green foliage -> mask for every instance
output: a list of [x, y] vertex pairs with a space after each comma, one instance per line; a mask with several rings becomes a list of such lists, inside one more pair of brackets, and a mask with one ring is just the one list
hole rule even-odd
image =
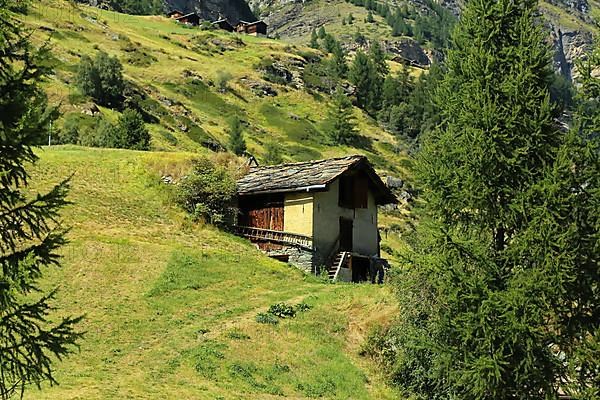
[[258, 323], [275, 325], [279, 323], [279, 319], [295, 318], [298, 312], [305, 312], [311, 309], [311, 306], [308, 304], [303, 302], [295, 305], [290, 305], [286, 303], [280, 303], [272, 304], [267, 312], [262, 312], [257, 314], [256, 319]]
[[228, 84], [233, 78], [232, 74], [227, 71], [219, 71], [216, 78], [215, 83], [216, 86], [221, 93], [225, 93], [229, 89]]
[[318, 35], [315, 29], [313, 28], [311, 35], [310, 44], [309, 44], [311, 48], [318, 49], [319, 47], [318, 39]]
[[239, 117], [235, 116], [230, 119], [229, 134], [229, 149], [235, 154], [239, 156], [243, 155], [246, 151], [246, 144], [243, 135], [243, 129]]
[[285, 303], [277, 303], [270, 306], [268, 313], [269, 313], [279, 318], [285, 319], [286, 318], [294, 318], [296, 315], [296, 310], [294, 306], [289, 305]]
[[318, 38], [321, 39], [325, 39], [326, 35], [327, 34], [324, 26], [321, 26], [318, 31]]
[[256, 317], [256, 322], [263, 324], [266, 324], [275, 325], [279, 323], [279, 319], [274, 315], [270, 313], [266, 312], [268, 313], [258, 313]]
[[328, 112], [328, 118], [331, 124], [331, 130], [329, 133], [331, 140], [336, 144], [350, 145], [355, 144], [358, 138], [358, 133], [356, 129], [356, 124], [353, 113], [354, 113], [352, 104], [344, 92], [339, 87], [333, 97], [333, 101]]
[[236, 182], [226, 168], [218, 165], [206, 158], [195, 159], [192, 172], [188, 175], [179, 183], [176, 198], [176, 202], [196, 218], [221, 226], [232, 224], [237, 211], [232, 204], [236, 193]]
[[109, 120], [101, 116], [92, 117], [79, 113], [70, 113], [66, 115], [59, 137], [59, 143], [69, 143], [92, 147], [119, 148], [124, 148], [136, 150], [148, 150], [150, 143], [150, 134], [146, 127], [142, 116], [138, 111], [130, 109], [126, 109], [120, 116], [116, 124], [111, 123]]
[[356, 88], [357, 105], [361, 108], [368, 110], [372, 104], [372, 98], [373, 100], [371, 89], [374, 79], [374, 68], [372, 63], [368, 56], [364, 52], [359, 50], [356, 54], [349, 72], [349, 80]]
[[[600, 321], [597, 245], [599, 238], [600, 167], [597, 141], [578, 135], [585, 127], [564, 134], [556, 127], [550, 89], [553, 73], [545, 33], [537, 20], [537, 1], [500, 1], [469, 2], [454, 35], [454, 48], [448, 52], [447, 69], [434, 98], [441, 117], [440, 125], [426, 134], [416, 165], [424, 199], [419, 229], [406, 256], [408, 264], [397, 280], [402, 319], [382, 344], [382, 352], [394, 381], [421, 398], [501, 399], [526, 398], [558, 398], [559, 388], [578, 398], [595, 398], [597, 392], [598, 360], [597, 344]], [[591, 122], [588, 130], [597, 132], [598, 126]]]
[[378, 114], [378, 120], [392, 132], [406, 139], [416, 139], [422, 134], [428, 131], [437, 124], [439, 118], [436, 106], [431, 99], [440, 79], [441, 70], [435, 63], [430, 69], [429, 73], [423, 74], [415, 80], [409, 75], [407, 70], [401, 71], [396, 77], [388, 75], [383, 84], [382, 92], [381, 109]]
[[0, 398], [7, 399], [21, 394], [32, 384], [39, 386], [44, 380], [54, 384], [53, 363], [69, 354], [81, 335], [73, 330], [81, 318], [64, 317], [57, 322], [52, 321], [49, 314], [55, 310], [51, 305], [57, 290], [45, 290], [40, 281], [46, 268], [60, 266], [59, 249], [66, 243], [65, 230], [61, 225], [59, 212], [68, 202], [66, 198], [69, 186], [69, 179], [57, 184], [49, 192], [33, 195], [23, 190], [29, 186], [29, 171], [25, 168], [38, 160], [33, 148], [46, 140], [49, 125], [57, 116], [56, 110], [48, 106], [47, 98], [39, 84], [51, 73], [49, 47], [35, 49], [29, 41], [29, 35], [8, 10], [19, 6], [15, 1], [0, 0], [0, 211], [0, 315]]
[[115, 108], [121, 106], [124, 88], [124, 83], [122, 73], [122, 66], [117, 57], [110, 57], [107, 53], [100, 51], [93, 60], [89, 57], [84, 55], [81, 59], [77, 72], [76, 83], [82, 93], [93, 98], [99, 104], [109, 107]]
[[130, 109], [126, 109], [119, 118], [117, 125], [116, 140], [113, 146], [106, 146], [108, 147], [127, 148], [137, 150], [148, 150], [150, 143], [150, 135], [146, 127], [142, 116], [138, 111]]

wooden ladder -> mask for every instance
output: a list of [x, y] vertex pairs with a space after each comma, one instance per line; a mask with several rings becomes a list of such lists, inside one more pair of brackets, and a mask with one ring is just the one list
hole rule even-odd
[[341, 268], [346, 264], [348, 260], [349, 252], [342, 251], [337, 253], [333, 259], [332, 263], [329, 267], [328, 272], [329, 279], [332, 281], [336, 281], [338, 277]]

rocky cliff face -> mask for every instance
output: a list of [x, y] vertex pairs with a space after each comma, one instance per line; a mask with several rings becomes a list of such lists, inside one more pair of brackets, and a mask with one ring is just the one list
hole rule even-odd
[[[591, 49], [593, 19], [591, 15], [588, 0], [542, 0], [541, 9], [547, 22], [547, 26], [551, 33], [551, 38], [555, 51], [554, 63], [556, 70], [562, 73], [565, 77], [572, 78], [577, 75], [575, 61], [584, 56]], [[261, 16], [269, 25], [269, 31], [279, 35], [283, 38], [289, 37], [293, 38], [304, 37], [307, 43], [313, 28], [335, 21], [340, 16], [327, 11], [333, 8], [337, 0], [249, 0], [252, 9], [260, 8], [263, 12]], [[423, 49], [415, 40], [390, 38], [384, 42], [392, 57], [400, 57], [414, 65], [427, 66], [434, 59], [440, 55], [435, 49]], [[438, 2], [458, 16], [465, 0], [438, 0]], [[427, 6], [425, 0], [408, 0], [419, 9], [423, 9]], [[357, 45], [352, 42], [351, 35], [339, 39], [347, 41], [346, 46], [350, 51]], [[319, 7], [306, 7], [316, 3], [323, 5]], [[392, 5], [397, 1], [391, 0], [388, 4]], [[315, 10], [307, 13], [308, 9]]]
[[203, 18], [207, 20], [215, 20], [221, 17], [227, 17], [232, 23], [236, 23], [240, 20], [253, 21], [256, 19], [245, 0], [167, 0], [166, 2], [169, 9], [177, 9], [186, 12], [197, 12]]

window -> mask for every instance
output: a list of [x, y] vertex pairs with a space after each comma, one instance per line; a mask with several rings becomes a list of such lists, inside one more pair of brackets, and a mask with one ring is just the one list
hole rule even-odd
[[354, 176], [341, 176], [339, 183], [339, 206], [352, 209], [357, 208], [368, 208], [368, 181], [366, 177], [356, 175]]

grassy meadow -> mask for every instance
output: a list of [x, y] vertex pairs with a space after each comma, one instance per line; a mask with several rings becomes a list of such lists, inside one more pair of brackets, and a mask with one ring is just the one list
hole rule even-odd
[[[398, 398], [398, 394], [387, 386], [371, 361], [359, 356], [360, 348], [371, 327], [389, 320], [397, 310], [389, 288], [375, 285], [331, 284], [303, 274], [291, 266], [266, 258], [248, 242], [210, 227], [191, 223], [177, 207], [171, 205], [170, 186], [160, 183], [161, 174], [169, 173], [175, 176], [185, 173], [191, 153], [164, 153], [82, 148], [74, 146], [53, 146], [38, 150], [41, 160], [32, 168], [31, 191], [42, 191], [74, 172], [69, 199], [73, 202], [63, 213], [64, 219], [72, 229], [69, 234], [70, 244], [63, 249], [63, 268], [47, 271], [44, 286], [60, 288], [56, 305], [62, 314], [86, 316], [79, 329], [86, 332], [80, 350], [56, 365], [56, 377], [61, 385], [26, 391], [26, 399], [99, 399], [120, 398], [193, 399], [304, 398], [375, 399]], [[255, 321], [257, 313], [266, 311], [270, 305], [279, 302], [308, 304], [311, 308], [276, 325], [262, 324]]]
[[[100, 49], [123, 62], [125, 78], [141, 98], [138, 105], [155, 120], [147, 125], [152, 133], [152, 149], [162, 151], [202, 151], [207, 140], [226, 146], [228, 139], [228, 119], [237, 114], [243, 122], [249, 151], [260, 159], [264, 155], [266, 143], [276, 142], [282, 145], [284, 160], [298, 161], [359, 153], [367, 155], [377, 168], [397, 174], [407, 173], [401, 162], [407, 158], [405, 145], [381, 129], [373, 119], [356, 107], [355, 115], [360, 133], [364, 138], [358, 147], [332, 146], [328, 137], [327, 110], [331, 100], [329, 96], [293, 85], [268, 82], [258, 66], [263, 60], [271, 59], [289, 67], [303, 62], [305, 56], [315, 53], [312, 49], [281, 41], [217, 31], [203, 31], [197, 28], [187, 28], [162, 16], [129, 16], [61, 0], [43, 0], [33, 6], [28, 16], [23, 17], [26, 25], [34, 30], [35, 40], [39, 43], [49, 39], [56, 66], [56, 74], [45, 84], [52, 102], [61, 104], [62, 114], [79, 113], [91, 102], [77, 91], [74, 84], [76, 69], [82, 55], [94, 56]], [[262, 95], [253, 89], [257, 85], [269, 85], [278, 95], [271, 97]], [[106, 118], [115, 120], [120, 113], [100, 107], [101, 112]], [[226, 90], [219, 90], [219, 82], [227, 76]]]

